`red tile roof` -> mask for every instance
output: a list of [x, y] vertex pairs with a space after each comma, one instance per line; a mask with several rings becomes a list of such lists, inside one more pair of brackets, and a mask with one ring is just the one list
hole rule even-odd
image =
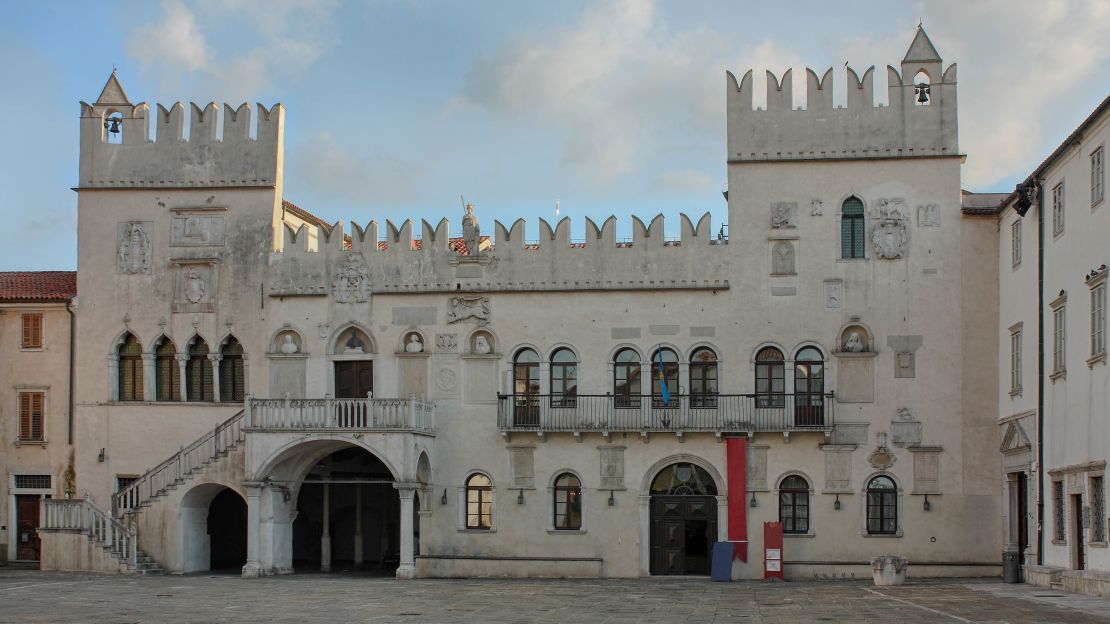
[[18, 302], [63, 301], [73, 298], [76, 294], [76, 271], [42, 271], [40, 272], [0, 272], [0, 301]]
[[333, 224], [328, 223], [319, 217], [289, 201], [283, 199], [282, 202], [283, 209], [293, 214], [302, 220], [319, 227], [326, 233], [330, 234]]

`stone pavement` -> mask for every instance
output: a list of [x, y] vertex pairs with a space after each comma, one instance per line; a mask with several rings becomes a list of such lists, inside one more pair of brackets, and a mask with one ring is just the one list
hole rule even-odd
[[1110, 621], [1110, 601], [1021, 585], [1004, 585], [997, 581], [927, 580], [900, 588], [879, 589], [860, 581], [797, 582], [766, 584], [757, 582], [713, 583], [706, 579], [664, 578], [625, 580], [426, 580], [405, 581], [357, 576], [307, 575], [249, 580], [231, 576], [129, 577], [0, 569], [0, 622], [79, 622], [102, 623], [177, 622], [295, 622], [299, 624], [361, 622], [561, 622], [609, 624], [643, 622], [737, 623], [870, 622], [923, 623], [966, 622], [1000, 622], [1077, 623]]

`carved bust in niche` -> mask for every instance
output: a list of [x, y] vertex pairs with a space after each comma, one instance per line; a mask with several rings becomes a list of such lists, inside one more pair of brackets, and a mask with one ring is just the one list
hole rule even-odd
[[344, 353], [365, 353], [365, 344], [359, 335], [359, 331], [352, 329], [349, 337], [345, 344], [344, 349]]
[[844, 345], [844, 351], [851, 353], [858, 353], [866, 351], [866, 346], [862, 337], [859, 331], [850, 331]]
[[424, 350], [424, 345], [419, 334], [415, 332], [409, 334], [405, 346], [405, 352], [410, 353], [422, 353]]
[[296, 344], [294, 336], [290, 333], [286, 333], [282, 337], [279, 347], [279, 351], [283, 354], [289, 355], [298, 353], [299, 349], [298, 345]]
[[475, 336], [473, 352], [482, 355], [490, 354], [492, 351], [491, 343], [485, 334], [480, 333]]

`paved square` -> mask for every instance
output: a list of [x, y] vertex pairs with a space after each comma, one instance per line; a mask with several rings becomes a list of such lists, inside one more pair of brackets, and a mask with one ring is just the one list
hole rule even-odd
[[234, 576], [134, 577], [4, 570], [0, 572], [0, 622], [81, 622], [104, 623], [184, 622], [331, 622], [562, 622], [611, 624], [641, 622], [740, 623], [867, 622], [1002, 622], [1077, 623], [1110, 621], [1110, 601], [1021, 585], [1005, 585], [997, 581], [921, 581], [901, 588], [877, 589], [864, 582], [717, 583], [691, 578], [620, 580], [430, 580], [401, 581], [371, 577], [312, 575], [246, 580]]

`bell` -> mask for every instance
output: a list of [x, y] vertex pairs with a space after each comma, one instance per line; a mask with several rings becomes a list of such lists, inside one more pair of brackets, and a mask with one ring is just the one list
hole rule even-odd
[[930, 88], [927, 83], [920, 83], [916, 85], [917, 97], [917, 104], [923, 104], [928, 103], [929, 99], [929, 94]]
[[109, 133], [114, 134], [120, 134], [120, 128], [121, 118], [117, 117], [111, 117], [108, 121], [104, 123], [105, 128], [107, 128]]

